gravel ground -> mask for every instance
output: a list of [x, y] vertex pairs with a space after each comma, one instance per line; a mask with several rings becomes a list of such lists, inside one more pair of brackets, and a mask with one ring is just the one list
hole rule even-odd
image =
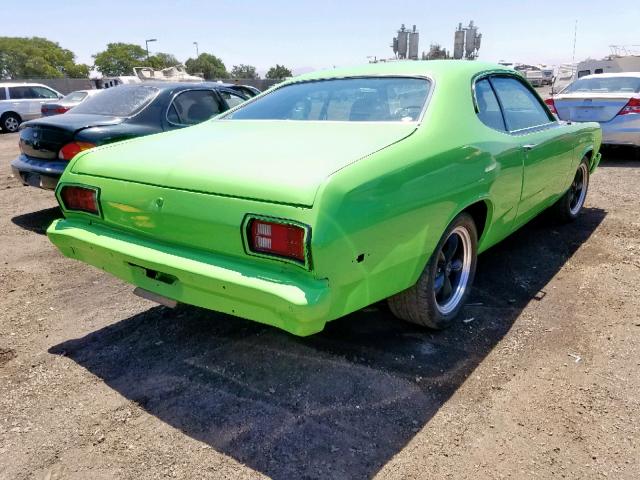
[[558, 227], [538, 219], [481, 256], [472, 297], [456, 327], [442, 333], [419, 329], [394, 320], [383, 305], [376, 305], [332, 323], [322, 333], [303, 340], [255, 323], [189, 307], [168, 310], [131, 295], [132, 288], [92, 267], [61, 257], [42, 232], [59, 214], [52, 193], [18, 185], [8, 165], [16, 154], [17, 135], [0, 135], [0, 396], [0, 479], [275, 478], [493, 479], [498, 478], [636, 479], [640, 477], [640, 314], [640, 164], [625, 160], [626, 152], [608, 152], [592, 183], [583, 216], [573, 225]]

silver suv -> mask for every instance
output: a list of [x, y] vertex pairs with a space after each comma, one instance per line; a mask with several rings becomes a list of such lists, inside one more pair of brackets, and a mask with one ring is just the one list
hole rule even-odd
[[6, 132], [16, 132], [22, 122], [36, 118], [41, 117], [41, 105], [53, 99], [59, 99], [63, 97], [60, 93], [42, 84], [30, 83], [0, 83], [0, 128]]

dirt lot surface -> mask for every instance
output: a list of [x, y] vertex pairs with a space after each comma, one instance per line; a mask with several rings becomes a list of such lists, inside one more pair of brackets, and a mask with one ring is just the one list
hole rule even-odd
[[9, 162], [16, 154], [17, 135], [0, 135], [0, 479], [278, 478], [493, 479], [497, 478], [640, 479], [640, 164], [625, 160], [625, 154], [608, 154], [594, 177], [584, 213], [576, 224], [558, 227], [539, 219], [481, 256], [475, 289], [457, 325], [444, 334], [402, 325], [381, 304], [331, 323], [323, 333], [303, 339], [255, 323], [189, 307], [170, 310], [132, 296], [132, 288], [94, 268], [62, 257], [42, 232], [59, 214], [52, 193], [22, 186], [11, 176]]

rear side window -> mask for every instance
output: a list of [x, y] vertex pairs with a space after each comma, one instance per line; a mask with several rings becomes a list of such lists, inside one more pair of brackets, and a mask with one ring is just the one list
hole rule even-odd
[[167, 116], [168, 121], [174, 124], [183, 125], [195, 125], [211, 118], [221, 112], [222, 108], [215, 94], [209, 90], [192, 90], [180, 93], [173, 101], [169, 109]]
[[505, 131], [506, 129], [498, 101], [489, 81], [485, 78], [484, 80], [478, 81], [475, 86], [475, 93], [479, 119], [486, 125], [497, 130]]
[[590, 70], [580, 70], [582, 71], [578, 71], [577, 76], [579, 78], [592, 74]]
[[541, 101], [525, 86], [519, 81], [514, 78], [506, 77], [492, 77], [491, 82], [502, 107], [507, 129], [513, 131], [534, 127], [550, 123], [552, 121]]
[[6, 100], [6, 88], [4, 87], [0, 87], [0, 100]]
[[224, 99], [229, 107], [230, 108], [232, 108], [244, 102], [246, 98], [243, 98], [239, 95], [234, 94], [227, 92], [222, 91], [218, 93], [220, 94], [220, 96]]

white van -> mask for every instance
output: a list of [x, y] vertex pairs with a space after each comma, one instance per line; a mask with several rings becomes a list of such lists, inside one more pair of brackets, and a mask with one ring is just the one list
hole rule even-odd
[[40, 117], [42, 104], [54, 100], [61, 99], [64, 95], [44, 85], [35, 83], [3, 83], [0, 83], [0, 128], [6, 132], [16, 132], [22, 122]]

